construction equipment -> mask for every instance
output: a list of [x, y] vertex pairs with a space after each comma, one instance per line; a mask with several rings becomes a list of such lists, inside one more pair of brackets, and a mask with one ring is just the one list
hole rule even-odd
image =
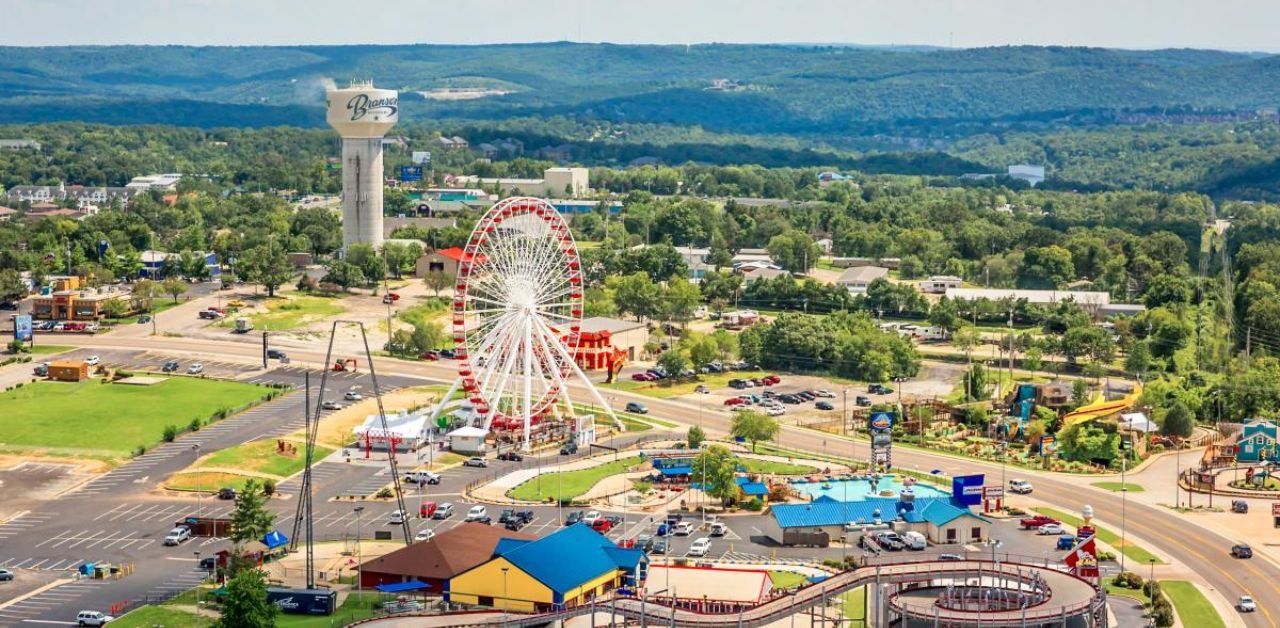
[[350, 358], [344, 358], [334, 361], [332, 368], [332, 372], [355, 372], [357, 369], [357, 360]]

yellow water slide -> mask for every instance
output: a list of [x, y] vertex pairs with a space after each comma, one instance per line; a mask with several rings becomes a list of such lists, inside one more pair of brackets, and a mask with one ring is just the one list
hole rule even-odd
[[1136, 407], [1143, 391], [1141, 383], [1135, 383], [1133, 390], [1129, 395], [1117, 400], [1107, 401], [1102, 393], [1098, 394], [1093, 401], [1064, 416], [1062, 427], [1063, 431], [1075, 424], [1115, 414]]

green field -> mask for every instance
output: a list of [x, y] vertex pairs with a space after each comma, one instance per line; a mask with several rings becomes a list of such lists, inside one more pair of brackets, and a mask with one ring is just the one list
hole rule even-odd
[[128, 628], [151, 628], [155, 627], [172, 628], [194, 628], [214, 625], [214, 619], [208, 614], [197, 617], [193, 614], [177, 609], [160, 606], [153, 606], [147, 605], [136, 609], [110, 622], [110, 626]]
[[[635, 419], [622, 413], [618, 413], [618, 418], [626, 432], [633, 432], [646, 431], [654, 428], [652, 425]], [[612, 426], [613, 422], [607, 415], [597, 414], [595, 417], [595, 424], [599, 426]]]
[[139, 445], [149, 446], [161, 440], [165, 425], [175, 425], [183, 429], [193, 419], [207, 420], [216, 410], [239, 408], [263, 397], [269, 391], [259, 386], [234, 382], [178, 377], [150, 386], [103, 384], [98, 379], [80, 383], [38, 382], [0, 394], [0, 407], [4, 408], [5, 428], [0, 440], [0, 446], [9, 449], [38, 448], [89, 453], [126, 454]]
[[35, 355], [50, 355], [69, 351], [75, 349], [76, 347], [61, 345], [51, 345], [36, 344], [36, 345], [28, 347], [28, 352]]
[[775, 461], [756, 459], [740, 458], [739, 462], [746, 472], [751, 473], [781, 475], [800, 475], [812, 473], [818, 470], [811, 466]]
[[[340, 314], [345, 311], [336, 298], [297, 295], [291, 298], [266, 301], [267, 312], [247, 315], [257, 331], [285, 331], [296, 330], [318, 321]], [[234, 327], [234, 317], [228, 317], [217, 324], [221, 327]]]
[[807, 582], [807, 578], [799, 573], [787, 571], [768, 571], [769, 575], [773, 585], [776, 588], [784, 589], [801, 586]]
[[[842, 609], [846, 620], [860, 621], [865, 622], [865, 607], [866, 587], [864, 586], [850, 590], [844, 594]], [[855, 626], [860, 624], [853, 623]]]
[[629, 468], [640, 463], [640, 456], [633, 456], [590, 468], [557, 473], [545, 473], [526, 482], [509, 491], [507, 495], [515, 499], [534, 501], [542, 501], [548, 498], [571, 499], [583, 494], [601, 480], [609, 476], [625, 472]]
[[[253, 441], [219, 451], [203, 459], [196, 465], [195, 469], [215, 467], [229, 469], [240, 469], [285, 478], [301, 471], [305, 463], [305, 452], [302, 443], [291, 442], [297, 449], [296, 455], [283, 455], [276, 452], [277, 439], [265, 440]], [[320, 460], [332, 453], [333, 449], [317, 445], [315, 449], [315, 460]]]
[[[1095, 526], [1098, 540], [1122, 551], [1130, 559], [1138, 562], [1138, 564], [1145, 565], [1153, 561], [1158, 564], [1165, 564], [1158, 557], [1139, 546], [1129, 543], [1122, 545], [1119, 535], [1105, 528]], [[1083, 519], [1061, 511], [1049, 508], [1034, 508], [1038, 512], [1059, 520], [1066, 524], [1077, 527], [1083, 524]]]
[[1115, 596], [1119, 596], [1133, 599], [1146, 605], [1150, 605], [1150, 598], [1140, 589], [1133, 589], [1117, 586], [1113, 582], [1113, 578], [1104, 578], [1104, 585], [1108, 595]]
[[1213, 606], [1196, 586], [1186, 581], [1160, 581], [1160, 587], [1173, 605], [1183, 626], [1199, 628], [1225, 628], [1225, 624]]
[[172, 475], [164, 481], [164, 487], [169, 490], [188, 491], [211, 493], [225, 487], [235, 488], [238, 492], [243, 491], [246, 483], [250, 480], [258, 480], [261, 484], [261, 478], [222, 472], [180, 472]]
[[333, 626], [346, 626], [353, 622], [381, 614], [381, 609], [378, 605], [382, 595], [377, 593], [350, 593], [332, 616], [277, 615], [275, 623], [276, 628], [329, 628]]
[[1125, 492], [1142, 492], [1146, 489], [1140, 485], [1129, 482], [1122, 483], [1120, 482], [1104, 481], [1091, 483], [1091, 485], [1108, 491], [1117, 492], [1127, 489]]

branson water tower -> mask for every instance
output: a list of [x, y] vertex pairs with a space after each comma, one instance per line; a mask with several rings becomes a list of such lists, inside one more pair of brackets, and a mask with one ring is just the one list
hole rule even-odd
[[327, 123], [337, 130], [342, 139], [343, 213], [343, 250], [355, 243], [371, 244], [376, 249], [381, 247], [383, 242], [383, 151], [382, 138], [398, 121], [398, 95], [397, 91], [374, 88], [371, 82], [353, 84], [347, 88], [327, 91]]

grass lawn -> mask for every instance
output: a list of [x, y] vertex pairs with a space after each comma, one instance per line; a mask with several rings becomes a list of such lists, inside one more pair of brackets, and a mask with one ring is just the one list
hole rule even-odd
[[[1158, 557], [1137, 545], [1130, 543], [1122, 544], [1119, 535], [1105, 528], [1095, 526], [1098, 539], [1107, 544], [1124, 552], [1127, 557], [1141, 565], [1147, 565], [1152, 559], [1158, 564], [1165, 564]], [[1083, 519], [1058, 510], [1047, 508], [1035, 508], [1036, 511], [1059, 520], [1066, 524], [1077, 527], [1083, 524]]]
[[[263, 473], [283, 478], [290, 476], [302, 470], [305, 463], [305, 445], [301, 443], [293, 443], [297, 448], [296, 455], [281, 455], [276, 452], [277, 439], [266, 439], [246, 443], [219, 451], [201, 460], [195, 468], [210, 467], [232, 468]], [[320, 460], [332, 453], [333, 449], [323, 447], [317, 444], [314, 455], [316, 460]]]
[[1166, 594], [1173, 605], [1183, 626], [1199, 628], [1225, 628], [1224, 622], [1207, 598], [1189, 581], [1160, 581], [1160, 588]]
[[407, 304], [395, 314], [395, 318], [411, 325], [429, 322], [440, 321], [447, 317], [451, 310], [452, 301], [444, 297], [436, 298], [430, 297], [411, 305]]
[[37, 447], [84, 452], [126, 454], [139, 445], [149, 446], [160, 441], [165, 425], [175, 425], [183, 429], [194, 417], [205, 421], [215, 410], [239, 408], [266, 395], [267, 389], [249, 384], [193, 378], [177, 377], [149, 386], [103, 384], [99, 379], [81, 383], [38, 382], [0, 394], [0, 407], [4, 408], [5, 428], [0, 440], [5, 447]]
[[1120, 587], [1115, 585], [1112, 578], [1108, 577], [1104, 579], [1104, 585], [1108, 595], [1130, 598], [1141, 602], [1145, 605], [1150, 605], [1150, 598], [1140, 589], [1132, 589], [1125, 587]]
[[1124, 483], [1108, 481], [1090, 483], [1091, 485], [1102, 489], [1114, 492], [1118, 492], [1127, 488], [1126, 492], [1142, 492], [1146, 489], [1140, 485], [1129, 482]]
[[261, 478], [257, 478], [236, 474], [220, 472], [180, 472], [172, 475], [164, 482], [164, 486], [171, 490], [178, 490], [208, 492], [214, 492], [223, 487], [229, 487], [234, 488], [238, 491], [243, 491], [245, 483], [249, 480], [256, 479], [261, 483]]
[[865, 621], [865, 607], [866, 587], [862, 586], [851, 590], [845, 593], [842, 608], [846, 620], [861, 620]]
[[[325, 297], [299, 295], [291, 298], [266, 301], [267, 312], [248, 315], [256, 330], [265, 331], [286, 331], [299, 329], [317, 321], [345, 312], [338, 299]], [[234, 317], [228, 317], [217, 324], [221, 327], [234, 327]]]
[[786, 571], [768, 571], [773, 587], [783, 589], [800, 586], [807, 582], [807, 578], [799, 573]]
[[345, 626], [355, 621], [372, 617], [380, 613], [379, 602], [380, 595], [375, 593], [350, 593], [332, 616], [281, 615], [276, 616], [275, 624], [276, 628], [329, 628], [333, 626]]
[[739, 463], [749, 473], [754, 473], [780, 475], [800, 475], [812, 473], [816, 470], [814, 467], [783, 462], [757, 459], [740, 458]]
[[[728, 380], [742, 378], [759, 378], [769, 374], [763, 371], [735, 371], [724, 373], [699, 375], [697, 378], [675, 383], [665, 380], [654, 382], [641, 382], [633, 381], [629, 377], [602, 386], [658, 398], [667, 398], [694, 393], [694, 389], [700, 384], [713, 388], [723, 388], [728, 386]], [[744, 389], [742, 392], [757, 394], [763, 389], [758, 388]]]
[[215, 620], [207, 614], [197, 617], [193, 614], [181, 610], [160, 606], [147, 605], [134, 610], [125, 615], [110, 622], [111, 627], [138, 628], [152, 628], [157, 626], [167, 628], [182, 628], [212, 626]]
[[48, 355], [60, 353], [72, 350], [76, 348], [72, 346], [58, 345], [48, 344], [50, 345], [36, 344], [36, 345], [28, 347], [29, 351], [28, 352], [34, 355]]
[[[638, 432], [653, 429], [652, 425], [635, 419], [623, 413], [617, 413], [618, 418], [627, 432]], [[612, 421], [607, 415], [597, 414], [595, 418], [595, 424], [602, 426], [612, 426]]]
[[639, 455], [626, 458], [589, 468], [558, 473], [545, 473], [541, 475], [541, 480], [534, 478], [514, 488], [507, 493], [509, 497], [522, 500], [541, 501], [549, 498], [572, 499], [586, 492], [598, 482], [606, 477], [624, 472], [641, 461]]
[[182, 297], [176, 302], [166, 294], [152, 300], [151, 312], [139, 313], [134, 314], [118, 319], [105, 319], [104, 322], [114, 325], [127, 325], [136, 324], [139, 317], [145, 314], [155, 315], [177, 306], [183, 303]]

